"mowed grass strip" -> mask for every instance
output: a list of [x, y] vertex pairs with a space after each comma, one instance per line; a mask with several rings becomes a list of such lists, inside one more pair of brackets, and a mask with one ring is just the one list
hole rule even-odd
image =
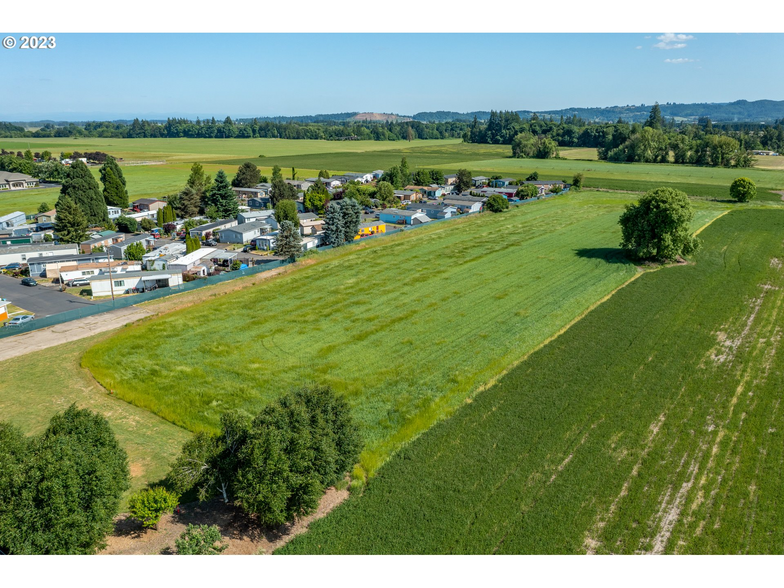
[[78, 363], [85, 350], [109, 334], [104, 334], [34, 352], [0, 362], [0, 366], [3, 376], [0, 380], [0, 419], [16, 425], [27, 435], [40, 433], [47, 427], [52, 416], [65, 410], [72, 404], [98, 412], [107, 418], [120, 444], [129, 455], [132, 492], [160, 480], [167, 474], [171, 462], [177, 456], [182, 444], [192, 436], [189, 432], [147, 411], [131, 405], [108, 394]]
[[285, 553], [775, 553], [784, 552], [784, 506], [781, 501], [784, 417], [780, 404], [784, 378], [784, 356], [781, 345], [784, 292], [784, 210], [749, 210], [730, 211], [700, 233], [705, 245], [692, 264], [661, 269], [636, 279], [467, 405], [400, 451], [381, 468], [362, 496], [354, 496], [281, 551]]
[[310, 381], [330, 385], [349, 399], [366, 444], [361, 464], [372, 473], [395, 449], [453, 410], [483, 384], [498, 375], [609, 292], [636, 274], [636, 268], [618, 255], [620, 199], [586, 207], [583, 196], [575, 195], [527, 205], [500, 215], [487, 214], [442, 223], [344, 249], [318, 254], [321, 261], [248, 289], [132, 326], [88, 350], [82, 361], [102, 384], [120, 397], [191, 430], [216, 430], [220, 415], [231, 408], [252, 412], [294, 387]]

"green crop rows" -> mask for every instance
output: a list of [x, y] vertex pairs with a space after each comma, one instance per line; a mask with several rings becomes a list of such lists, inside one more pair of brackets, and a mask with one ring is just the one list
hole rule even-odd
[[780, 350], [784, 293], [784, 211], [747, 209], [727, 213], [701, 233], [705, 245], [692, 264], [660, 269], [633, 281], [456, 413], [398, 452], [377, 474], [362, 496], [356, 495], [283, 549], [284, 553], [778, 553], [784, 552], [784, 508], [782, 504], [784, 409], [780, 404], [784, 381], [784, 353]]

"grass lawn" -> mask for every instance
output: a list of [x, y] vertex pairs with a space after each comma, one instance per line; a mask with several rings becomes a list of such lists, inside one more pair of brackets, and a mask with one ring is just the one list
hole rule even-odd
[[718, 219], [700, 234], [705, 246], [692, 263], [647, 273], [621, 290], [554, 341], [533, 354], [499, 382], [398, 453], [382, 467], [361, 497], [357, 494], [283, 549], [282, 553], [712, 553], [782, 553], [784, 549], [784, 511], [781, 490], [784, 479], [784, 412], [780, 400], [784, 382], [784, 354], [781, 349], [784, 302], [783, 237], [784, 210], [740, 209]]
[[[234, 407], [252, 413], [289, 389], [309, 381], [329, 384], [349, 398], [367, 446], [361, 464], [372, 473], [395, 449], [445, 415], [595, 303], [638, 272], [616, 249], [621, 236], [616, 220], [629, 195], [585, 193], [524, 205], [502, 215], [487, 214], [446, 222], [336, 251], [318, 253], [312, 265], [259, 285], [128, 327], [88, 350], [82, 362], [107, 387], [123, 398], [190, 430], [215, 430], [221, 413]], [[695, 227], [723, 212], [720, 204], [703, 203]]]
[[0, 362], [3, 377], [0, 381], [0, 418], [19, 427], [27, 434], [37, 434], [45, 429], [51, 417], [75, 402], [78, 407], [94, 410], [107, 418], [121, 445], [128, 453], [132, 478], [132, 491], [163, 478], [168, 472], [169, 464], [177, 455], [182, 444], [190, 437], [190, 433], [151, 413], [109, 395], [78, 363], [85, 350], [108, 335], [104, 333], [89, 338], [35, 352]]

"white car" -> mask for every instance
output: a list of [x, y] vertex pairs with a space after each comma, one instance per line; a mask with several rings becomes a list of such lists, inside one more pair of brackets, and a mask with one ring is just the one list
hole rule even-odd
[[34, 319], [34, 315], [21, 315], [13, 318], [4, 325], [7, 327], [19, 327], [29, 323]]

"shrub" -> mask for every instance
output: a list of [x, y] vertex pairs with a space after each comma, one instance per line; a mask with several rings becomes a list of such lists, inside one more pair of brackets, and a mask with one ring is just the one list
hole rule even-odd
[[520, 199], [526, 199], [535, 198], [539, 193], [538, 189], [535, 185], [529, 184], [524, 184], [519, 187], [516, 191], [515, 196]]
[[224, 551], [229, 545], [222, 543], [222, 537], [217, 526], [200, 525], [196, 526], [189, 524], [187, 530], [181, 534], [175, 542], [176, 551], [177, 555], [217, 555]]
[[499, 194], [492, 194], [488, 199], [486, 203], [486, 207], [490, 212], [497, 213], [502, 212], [509, 208], [509, 203], [506, 198]]
[[584, 176], [582, 173], [577, 173], [573, 176], [572, 183], [572, 187], [576, 190], [580, 190], [582, 187]]
[[732, 198], [739, 202], [746, 202], [756, 197], [756, 185], [751, 179], [744, 177], [740, 177], [733, 181], [730, 187], [730, 194]]
[[179, 502], [179, 496], [159, 486], [142, 490], [134, 494], [129, 498], [128, 505], [131, 517], [141, 522], [145, 528], [156, 528], [160, 519], [164, 514], [172, 512]]

